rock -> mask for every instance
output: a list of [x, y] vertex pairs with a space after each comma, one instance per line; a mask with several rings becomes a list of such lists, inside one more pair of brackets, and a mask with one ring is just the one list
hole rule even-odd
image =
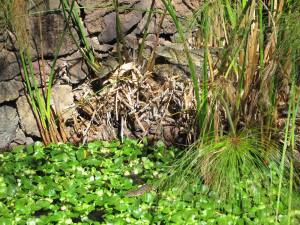
[[[114, 12], [104, 16], [104, 24], [103, 29], [98, 38], [101, 43], [105, 43], [110, 42], [116, 39], [117, 38], [116, 29], [116, 13]], [[134, 26], [142, 19], [142, 12], [138, 11], [133, 11], [127, 14], [120, 14], [121, 28], [123, 36], [124, 35]]]
[[27, 135], [33, 136], [40, 137], [40, 134], [35, 117], [31, 108], [31, 105], [29, 104], [26, 96], [22, 96], [17, 100], [16, 105], [17, 103], [17, 109], [19, 116], [22, 129], [24, 130]]
[[7, 50], [11, 51], [15, 51], [16, 50], [15, 45], [16, 47], [16, 39], [15, 37], [10, 31], [6, 30], [7, 31], [3, 31], [0, 35], [0, 52], [2, 51], [3, 47]]
[[192, 11], [195, 11], [200, 8], [204, 1], [194, 0], [183, 0], [183, 2], [187, 7], [188, 8]]
[[48, 9], [53, 10], [58, 9], [61, 1], [59, 0], [49, 0], [45, 2], [47, 10]]
[[[193, 15], [193, 12], [188, 8], [186, 4], [183, 4], [182, 0], [173, 0], [172, 2], [172, 6], [173, 6], [176, 12], [177, 17], [180, 19], [184, 27], [185, 24], [183, 23], [187, 22], [186, 20], [182, 20], [181, 18], [185, 18], [187, 19]], [[176, 26], [175, 26], [173, 21], [170, 15], [167, 15], [164, 20], [162, 26], [162, 33], [165, 34], [173, 34], [177, 32]], [[165, 9], [165, 8], [162, 2], [161, 1], [157, 1], [156, 4], [156, 9], [162, 11]], [[161, 15], [156, 15], [156, 23], [157, 25], [160, 21]]]
[[10, 80], [19, 75], [20, 74], [20, 70], [19, 66], [15, 53], [2, 49], [2, 51], [0, 53], [0, 81], [3, 81]]
[[129, 34], [124, 37], [124, 41], [127, 47], [132, 50], [137, 50], [138, 48], [138, 42], [137, 38], [135, 34], [131, 33], [132, 34]]
[[14, 146], [25, 145], [25, 146], [33, 143], [34, 142], [32, 138], [30, 137], [26, 137], [24, 133], [20, 127], [18, 126], [16, 131], [16, 135], [14, 139], [12, 141], [9, 146], [9, 148], [13, 148]]
[[[103, 17], [107, 12], [107, 10], [103, 8], [101, 8], [96, 10], [91, 13], [87, 14], [84, 21], [88, 32], [90, 35], [100, 33], [103, 29]], [[112, 11], [111, 9], [110, 13]]]
[[70, 83], [74, 84], [78, 84], [78, 83], [86, 78], [88, 73], [88, 68], [86, 64], [83, 60], [79, 60], [79, 61], [75, 63], [69, 67], [70, 81]]
[[162, 127], [162, 136], [165, 141], [169, 144], [175, 143], [177, 138], [178, 138], [179, 134], [179, 128], [174, 126], [168, 126], [166, 125]]
[[[135, 34], [143, 34], [147, 20], [147, 13], [139, 23], [137, 27], [134, 31]], [[152, 34], [156, 33], [157, 26], [158, 26], [154, 19], [152, 19], [149, 24], [147, 32], [148, 34]]]
[[52, 91], [52, 99], [51, 97], [52, 103], [54, 106], [55, 111], [61, 113], [62, 116], [64, 120], [66, 120], [71, 117], [72, 113], [75, 111], [75, 107], [72, 107], [74, 102], [74, 95], [72, 91], [72, 87], [68, 85], [54, 85]]
[[15, 138], [18, 124], [18, 119], [16, 109], [12, 107], [4, 105], [5, 106], [0, 107], [0, 125], [1, 123], [0, 130], [0, 150], [3, 149], [7, 148], [12, 140]]
[[[54, 57], [54, 55], [62, 34], [64, 30], [64, 24], [65, 24], [63, 15], [60, 13], [53, 13], [49, 14], [46, 14], [40, 17], [30, 17], [28, 28], [29, 30], [28, 32], [33, 36], [31, 42], [31, 56], [34, 60], [41, 54], [41, 50], [43, 49], [43, 53], [45, 57]], [[63, 42], [62, 48], [60, 49], [59, 56], [70, 54], [76, 51], [77, 48], [71, 36], [68, 31], [66, 31]], [[79, 42], [78, 36], [72, 28], [72, 33], [75, 37], [78, 44]], [[40, 27], [42, 28], [42, 41], [40, 34]], [[38, 23], [41, 18], [41, 26]]]
[[11, 80], [9, 81], [4, 81], [0, 82], [0, 103], [11, 101], [12, 101], [18, 98], [19, 96], [19, 91], [23, 89], [23, 83], [15, 80]]
[[78, 83], [86, 78], [88, 73], [88, 68], [86, 64], [84, 59], [80, 53], [81, 52], [76, 52], [76, 53], [66, 58], [67, 65], [68, 75], [70, 79], [70, 83], [74, 84], [78, 84]]
[[[45, 13], [47, 13], [48, 10], [53, 10], [58, 9], [58, 8], [60, 4], [60, 0], [36, 0], [32, 1], [32, 4], [30, 0], [28, 3], [28, 5], [30, 13], [39, 13], [43, 11], [46, 11]], [[47, 11], [46, 10], [44, 9], [47, 9]]]
[[[98, 34], [109, 29], [111, 30], [116, 28], [114, 27], [106, 26], [104, 17], [114, 12], [114, 6], [112, 1], [100, 0], [97, 1], [96, 5], [94, 0], [80, 0], [78, 1], [79, 5], [83, 6], [85, 13], [87, 14], [85, 18], [84, 22], [87, 28], [89, 34]], [[131, 9], [133, 5], [137, 5], [141, 0], [120, 0], [119, 3], [119, 10], [120, 14]], [[116, 16], [112, 17], [113, 21], [112, 21], [115, 25], [115, 17]], [[144, 2], [150, 2], [147, 0], [142, 0], [143, 3]], [[112, 40], [115, 39], [114, 37]]]
[[[108, 13], [107, 12], [112, 10], [112, 2], [111, 0], [109, 4], [109, 1], [105, 0], [96, 0], [98, 1], [92, 0], [77, 0], [78, 4], [83, 7], [84, 11], [87, 15], [88, 16], [92, 14], [97, 11], [97, 13], [95, 14], [102, 15], [102, 16], [106, 13], [104, 12]], [[103, 14], [99, 14], [99, 9], [100, 9], [105, 13]]]
[[102, 53], [107, 53], [111, 50], [113, 49], [113, 45], [105, 44], [100, 44], [98, 38], [96, 37], [90, 38], [91, 42], [90, 40], [92, 46], [94, 50]]
[[100, 71], [95, 75], [99, 78], [102, 78], [106, 76], [113, 71], [119, 66], [119, 62], [114, 58], [110, 57], [109, 58], [104, 61], [103, 60], [102, 67], [101, 66]]
[[[144, 11], [144, 10], [148, 8], [151, 2], [147, 0], [143, 0], [139, 1], [131, 1], [131, 5], [128, 5], [128, 9], [123, 12], [120, 9], [120, 13], [119, 15], [121, 23], [121, 31], [123, 35], [125, 35], [140, 22], [143, 17]], [[102, 30], [99, 30], [100, 33], [98, 37], [100, 43], [107, 43], [113, 41], [117, 38], [116, 29], [116, 14], [117, 13], [113, 12], [104, 16], [101, 25]]]

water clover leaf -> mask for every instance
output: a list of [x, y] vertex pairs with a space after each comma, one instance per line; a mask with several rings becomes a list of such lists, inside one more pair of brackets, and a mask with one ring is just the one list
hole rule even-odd
[[35, 147], [34, 150], [34, 152], [33, 157], [37, 160], [44, 158], [45, 158], [45, 154], [43, 148], [39, 147]]
[[177, 224], [184, 224], [184, 218], [186, 218], [186, 215], [183, 213], [185, 212], [179, 211], [177, 212], [173, 214], [172, 213], [171, 220], [171, 221], [176, 223]]
[[132, 215], [136, 218], [139, 219], [142, 215], [144, 213], [141, 207], [138, 207], [132, 210], [131, 211]]
[[42, 142], [38, 141], [36, 141], [34, 145], [34, 149], [36, 150], [43, 149], [44, 148], [44, 144]]
[[149, 203], [153, 202], [153, 201], [155, 197], [153, 193], [151, 192], [145, 192], [147, 193], [143, 194], [142, 199], [144, 202]]
[[68, 154], [64, 153], [60, 153], [58, 154], [51, 154], [52, 156], [50, 160], [52, 161], [59, 162], [66, 162], [70, 159], [69, 158]]
[[123, 200], [121, 200], [115, 207], [115, 209], [121, 212], [129, 210], [127, 209], [131, 207], [127, 204], [128, 203]]
[[6, 205], [2, 202], [0, 202], [0, 218], [3, 216], [9, 215], [10, 210], [8, 209]]
[[35, 203], [34, 200], [29, 197], [25, 197], [23, 198], [17, 199], [15, 202], [15, 211], [20, 214], [29, 214], [33, 211], [33, 207]]
[[232, 225], [236, 224], [237, 219], [238, 218], [231, 215], [224, 215], [220, 217], [217, 220], [218, 224], [223, 225]]
[[7, 193], [8, 189], [7, 188], [7, 184], [5, 182], [3, 177], [0, 177], [0, 199], [3, 199], [7, 197]]
[[37, 200], [34, 206], [34, 208], [36, 211], [41, 209], [44, 208], [48, 208], [51, 204], [52, 201], [48, 199], [47, 200], [43, 199], [38, 199], [40, 200]]
[[154, 164], [153, 162], [146, 157], [142, 157], [142, 161], [145, 169], [149, 169], [153, 168]]
[[76, 151], [76, 156], [78, 161], [80, 161], [84, 160], [87, 156], [87, 151], [84, 149], [80, 148], [80, 149]]
[[9, 217], [10, 218], [0, 217], [0, 224], [3, 225], [12, 225], [13, 223], [12, 219]]

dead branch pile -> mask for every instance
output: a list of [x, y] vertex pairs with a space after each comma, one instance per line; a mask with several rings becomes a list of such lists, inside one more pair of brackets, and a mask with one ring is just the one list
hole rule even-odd
[[146, 136], [150, 141], [161, 139], [167, 143], [172, 144], [185, 144], [193, 139], [194, 129], [195, 105], [192, 85], [190, 79], [179, 74], [163, 73], [165, 74], [147, 72], [143, 75], [140, 71], [133, 63], [128, 63], [121, 66], [107, 79], [103, 83], [99, 92], [84, 98], [78, 99], [80, 103], [77, 107], [77, 115], [73, 117], [73, 141], [77, 142], [87, 142], [93, 140], [112, 140], [118, 138], [132, 137], [141, 139]]

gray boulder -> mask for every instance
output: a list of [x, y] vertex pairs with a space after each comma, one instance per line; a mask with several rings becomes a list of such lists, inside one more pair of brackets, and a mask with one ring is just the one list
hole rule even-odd
[[10, 80], [19, 75], [20, 74], [20, 70], [18, 62], [16, 56], [13, 52], [8, 51], [4, 49], [2, 49], [2, 50], [0, 53], [0, 81], [5, 81]]
[[24, 130], [27, 135], [33, 136], [40, 137], [40, 133], [38, 128], [37, 123], [32, 110], [30, 104], [29, 104], [26, 96], [21, 96], [17, 101], [17, 108], [19, 116], [22, 129]]
[[5, 106], [0, 107], [0, 150], [3, 149], [7, 148], [12, 140], [15, 138], [18, 124], [18, 120], [17, 113], [16, 109], [12, 107], [4, 105]]
[[22, 82], [14, 80], [9, 80], [11, 81], [4, 81], [0, 82], [0, 103], [6, 102], [10, 101], [15, 100], [19, 97], [19, 91], [23, 89], [23, 85]]

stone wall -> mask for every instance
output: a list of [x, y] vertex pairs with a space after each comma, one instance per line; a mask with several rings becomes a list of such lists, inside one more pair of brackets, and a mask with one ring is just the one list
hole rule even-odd
[[[40, 138], [39, 131], [24, 89], [19, 61], [19, 55], [14, 36], [8, 32], [0, 34], [0, 149], [10, 148], [14, 145], [28, 144]], [[48, 10], [50, 12], [43, 14], [40, 18], [37, 16], [30, 16], [28, 20], [28, 33], [31, 37], [30, 44], [30, 48], [37, 80], [39, 81], [39, 88], [43, 87], [40, 77], [40, 68], [43, 68], [43, 74], [49, 74], [58, 40], [64, 28], [64, 21], [61, 11], [55, 11], [59, 6], [59, 0], [39, 0], [30, 11]], [[65, 111], [69, 109], [68, 113], [63, 114], [67, 118], [72, 112], [72, 106], [74, 106], [74, 98], [78, 95], [83, 95], [82, 87], [90, 88], [91, 71], [82, 57], [72, 39], [70, 34], [66, 34], [64, 40], [55, 69], [56, 73], [53, 90], [53, 104], [58, 111]], [[103, 64], [108, 64], [108, 69], [103, 73], [109, 73], [118, 66], [115, 55], [116, 51], [116, 26], [115, 19], [116, 15], [112, 5], [112, 1], [100, 0], [96, 1], [92, 0], [76, 0], [81, 7], [81, 18], [83, 19], [85, 28], [88, 33], [88, 38], [94, 49], [96, 55]], [[148, 13], [144, 10], [150, 8], [151, 0], [119, 0], [120, 6], [120, 15], [122, 32], [127, 46], [128, 52], [136, 51], [139, 42], [142, 36]], [[174, 0], [173, 3], [180, 18], [186, 18], [192, 15], [193, 10], [198, 7], [200, 1], [188, 0]], [[169, 41], [176, 38], [176, 30], [169, 16], [167, 16], [162, 25], [161, 38]], [[161, 14], [156, 13], [153, 18], [150, 24], [148, 39], [148, 43], [154, 40]], [[156, 1], [156, 9], [162, 11], [164, 7], [160, 1]], [[72, 28], [72, 31], [77, 38], [75, 28]], [[44, 62], [41, 61], [41, 54], [43, 54]], [[42, 35], [40, 35], [40, 23], [41, 25]]]

